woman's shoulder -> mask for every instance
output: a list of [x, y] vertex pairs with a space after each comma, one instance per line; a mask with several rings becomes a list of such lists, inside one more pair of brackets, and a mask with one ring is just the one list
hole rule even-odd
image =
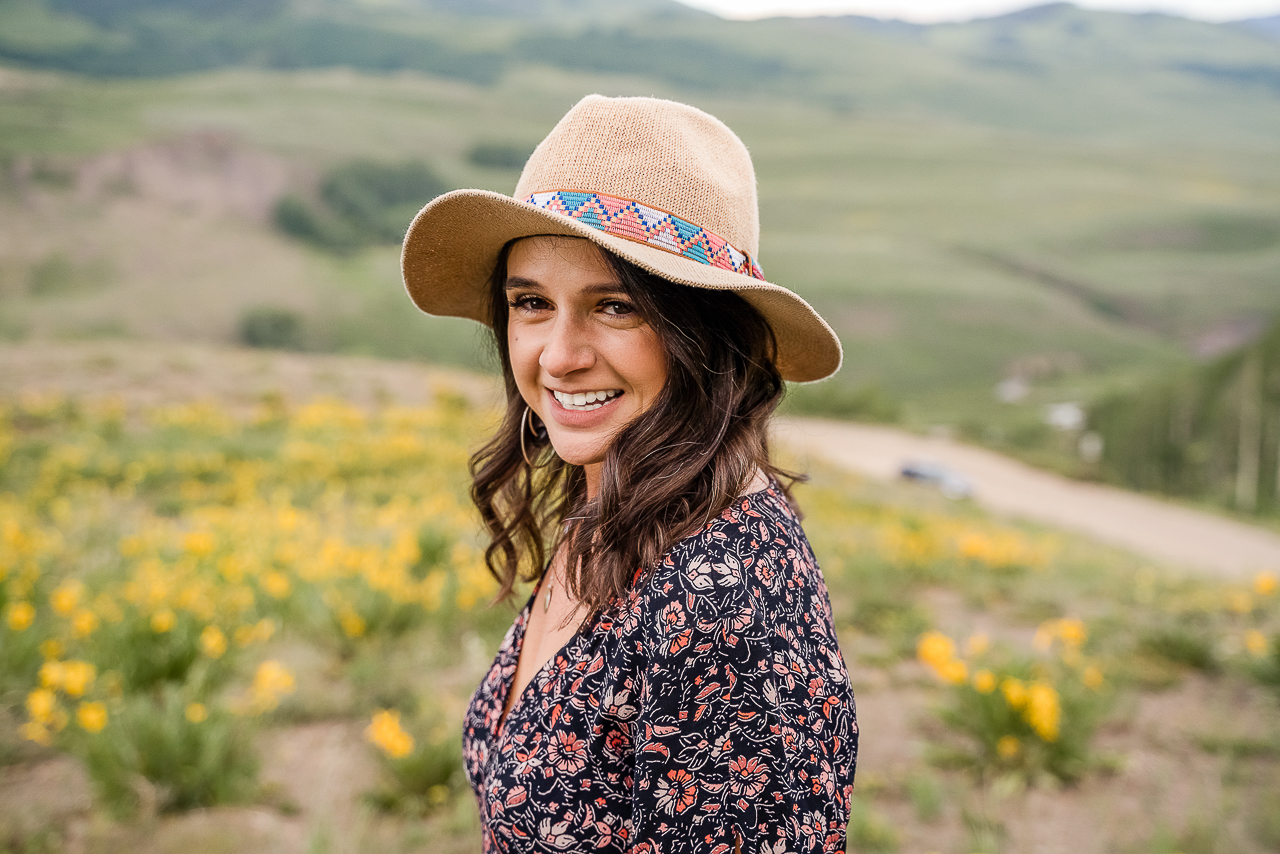
[[701, 616], [742, 612], [763, 607], [776, 614], [782, 613], [775, 599], [785, 598], [785, 591], [817, 574], [817, 566], [798, 520], [779, 484], [771, 480], [764, 488], [735, 499], [727, 508], [670, 548], [659, 565], [643, 579], [637, 592], [646, 611], [658, 612], [670, 602], [677, 602]]

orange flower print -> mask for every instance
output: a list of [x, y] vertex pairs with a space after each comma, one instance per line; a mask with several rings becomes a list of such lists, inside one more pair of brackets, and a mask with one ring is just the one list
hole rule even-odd
[[671, 602], [659, 612], [659, 621], [665, 636], [669, 638], [667, 652], [673, 655], [689, 645], [692, 635], [692, 629], [686, 628], [684, 610], [678, 602]]
[[586, 764], [587, 756], [585, 743], [574, 734], [564, 730], [556, 730], [547, 744], [547, 756], [549, 761], [557, 770], [571, 774], [579, 772]]
[[758, 757], [747, 758], [742, 755], [730, 762], [729, 789], [735, 796], [748, 799], [753, 798], [761, 792], [767, 784], [769, 779], [767, 765]]
[[693, 806], [696, 800], [697, 788], [691, 773], [686, 770], [678, 768], [668, 771], [665, 778], [660, 778], [657, 785], [657, 804], [662, 810], [671, 815], [682, 812]]

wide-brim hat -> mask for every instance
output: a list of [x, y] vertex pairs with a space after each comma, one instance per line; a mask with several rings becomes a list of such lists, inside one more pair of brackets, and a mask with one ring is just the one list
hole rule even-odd
[[470, 188], [442, 194], [424, 207], [409, 226], [402, 249], [402, 273], [409, 295], [423, 312], [489, 322], [488, 284], [504, 244], [533, 234], [583, 237], [664, 279], [693, 287], [734, 291], [754, 306], [770, 324], [778, 343], [777, 366], [784, 379], [802, 382], [823, 379], [838, 370], [842, 360], [841, 342], [831, 328], [803, 298], [786, 288], [766, 281], [757, 261], [759, 226], [755, 176], [747, 148], [727, 126], [705, 112], [681, 103], [651, 98], [612, 98], [590, 94], [568, 112], [529, 157], [512, 196]]

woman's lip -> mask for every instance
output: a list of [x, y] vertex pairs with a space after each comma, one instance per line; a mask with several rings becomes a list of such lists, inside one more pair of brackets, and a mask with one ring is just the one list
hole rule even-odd
[[620, 392], [614, 396], [602, 402], [600, 406], [594, 409], [587, 410], [573, 409], [566, 408], [555, 396], [554, 390], [547, 388], [547, 394], [552, 404], [551, 411], [553, 416], [558, 422], [567, 426], [579, 427], [592, 426], [599, 421], [606, 419], [613, 404], [625, 396], [625, 392]]

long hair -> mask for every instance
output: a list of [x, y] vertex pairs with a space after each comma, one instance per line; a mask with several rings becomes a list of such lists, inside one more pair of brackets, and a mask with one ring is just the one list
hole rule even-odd
[[776, 344], [771, 328], [757, 310], [734, 292], [695, 288], [669, 282], [601, 249], [635, 308], [656, 333], [666, 357], [667, 381], [649, 408], [618, 432], [605, 453], [596, 498], [588, 501], [583, 470], [556, 457], [536, 416], [529, 414], [515, 382], [506, 335], [509, 310], [505, 292], [509, 243], [502, 251], [490, 281], [490, 318], [508, 399], [505, 416], [495, 436], [471, 458], [472, 498], [491, 537], [485, 563], [500, 584], [499, 599], [509, 597], [517, 579], [537, 580], [545, 570], [548, 556], [561, 546], [567, 549], [567, 580], [572, 593], [593, 614], [605, 609], [631, 587], [640, 573], [653, 568], [672, 545], [724, 511], [760, 471], [779, 482], [790, 502], [788, 484], [800, 478], [773, 466], [768, 451], [767, 424], [785, 389], [775, 364]]

